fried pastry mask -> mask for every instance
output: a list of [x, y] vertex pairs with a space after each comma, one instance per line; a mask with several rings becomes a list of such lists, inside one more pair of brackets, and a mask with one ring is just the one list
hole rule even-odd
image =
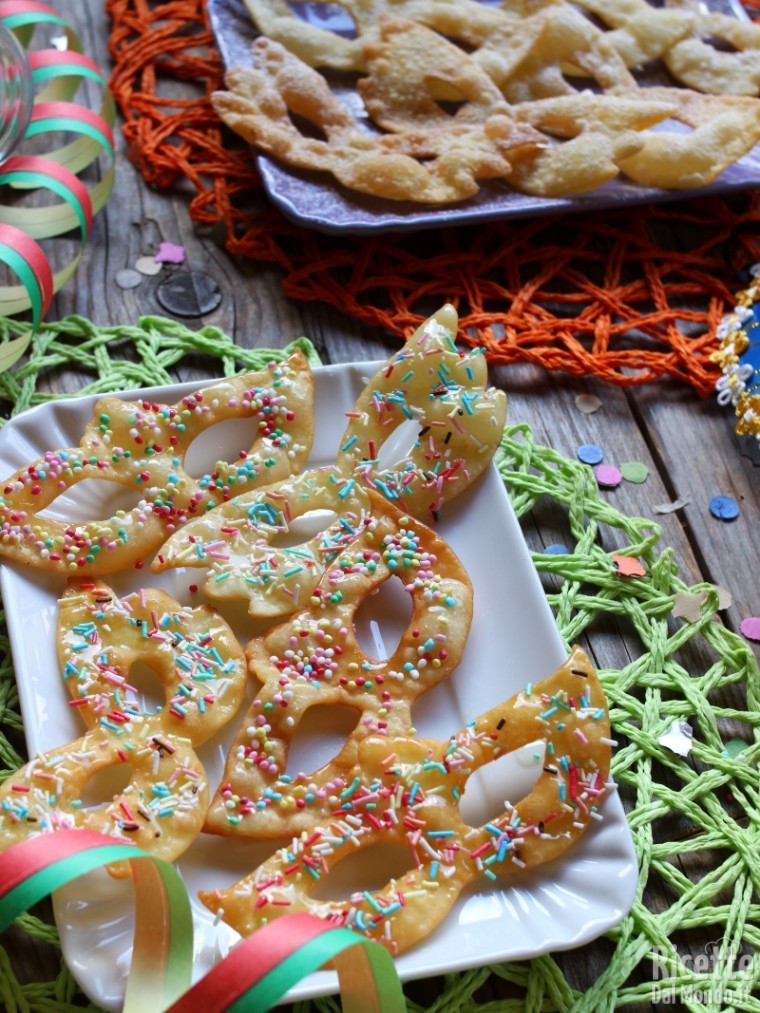
[[[252, 45], [252, 68], [234, 67], [225, 77], [227, 90], [212, 94], [213, 107], [222, 120], [249, 143], [295, 167], [329, 172], [341, 183], [354, 190], [394, 200], [409, 200], [427, 203], [451, 203], [474, 195], [478, 190], [477, 180], [503, 177], [515, 162], [520, 162], [544, 142], [539, 133], [526, 125], [519, 125], [501, 113], [490, 116], [481, 123], [448, 124], [438, 129], [382, 135], [370, 134], [358, 128], [347, 108], [334, 96], [324, 78], [277, 43], [260, 36]], [[307, 136], [293, 123], [293, 114], [313, 125], [323, 136]]]
[[[297, 352], [280, 364], [270, 364], [266, 370], [226, 379], [181, 399], [175, 405], [161, 405], [144, 401], [126, 402], [110, 395], [99, 400], [78, 448], [50, 452], [4, 481], [0, 498], [0, 555], [24, 564], [66, 574], [104, 574], [127, 568], [150, 556], [173, 530], [238, 492], [267, 484], [299, 471], [305, 461], [313, 438], [313, 385], [310, 368], [302, 353]], [[140, 503], [103, 520], [72, 523], [39, 514], [61, 494], [87, 478], [115, 482], [133, 491]], [[235, 463], [218, 462], [214, 472], [194, 479], [184, 467], [185, 455], [194, 439], [215, 424], [228, 419], [251, 419], [253, 435]]]
[[[249, 614], [255, 618], [278, 618], [292, 613], [306, 604], [327, 567], [363, 531], [363, 522], [370, 509], [368, 494], [353, 480], [332, 467], [308, 471], [262, 490], [237, 496], [209, 513], [188, 523], [163, 545], [151, 567], [154, 573], [180, 566], [209, 569], [204, 585], [204, 593], [213, 600], [247, 600]], [[316, 535], [299, 544], [279, 545], [278, 540], [291, 534], [291, 526], [313, 513], [324, 514], [325, 520]]]
[[164, 688], [165, 702], [159, 711], [163, 733], [188, 738], [195, 747], [210, 738], [234, 715], [241, 703], [247, 678], [244, 654], [234, 634], [225, 621], [209, 606], [183, 607], [162, 590], [141, 590], [120, 600], [105, 583], [91, 582], [71, 582], [60, 600], [57, 641], [59, 661], [65, 685], [79, 714], [88, 727], [109, 727], [116, 730], [136, 715], [151, 716], [140, 708], [137, 691], [129, 684], [132, 665], [141, 661], [153, 670]]
[[[170, 861], [180, 856], [200, 832], [209, 803], [205, 770], [193, 749], [225, 725], [240, 704], [247, 676], [243, 652], [230, 628], [210, 607], [184, 608], [161, 590], [141, 590], [120, 600], [102, 581], [71, 582], [59, 602], [58, 653], [64, 682], [72, 698], [71, 703], [89, 729], [80, 739], [37, 756], [0, 786], [0, 849], [31, 836], [71, 828], [88, 828], [125, 843], [130, 843]], [[130, 680], [131, 668], [138, 660], [153, 669], [164, 688], [166, 703], [153, 710], [144, 709]], [[87, 783], [110, 767], [126, 769], [130, 774], [127, 786], [100, 805], [88, 805]], [[118, 862], [107, 867], [115, 878], [129, 876], [128, 862]]]
[[[244, 936], [268, 921], [289, 912], [307, 911], [338, 924], [344, 924], [382, 943], [396, 956], [428, 936], [442, 922], [465, 885], [484, 876], [493, 880], [539, 865], [560, 855], [597, 819], [608, 776], [611, 744], [606, 701], [588, 658], [578, 649], [553, 676], [519, 693], [460, 730], [449, 742], [371, 737], [361, 742], [356, 765], [345, 772], [331, 793], [332, 817], [301, 833], [247, 877], [228, 889], [200, 893], [202, 902]], [[471, 773], [501, 755], [540, 740], [546, 748], [543, 770], [531, 792], [480, 827], [469, 827], [460, 816], [459, 801]], [[313, 894], [343, 858], [365, 848], [370, 862], [372, 846], [386, 844], [406, 846], [410, 856], [410, 870], [378, 890], [359, 889], [346, 900], [318, 900]]]
[[[206, 773], [188, 740], [164, 734], [155, 719], [136, 715], [124, 722], [117, 732], [103, 727], [93, 728], [80, 739], [37, 756], [0, 785], [0, 851], [31, 836], [73, 828], [89, 829], [124, 843], [133, 844], [170, 862], [183, 853], [201, 830], [208, 802]], [[126, 767], [131, 773], [129, 784], [104, 805], [89, 807], [82, 796], [89, 781], [108, 767]], [[116, 878], [129, 876], [128, 863], [118, 862], [108, 868]]]
[[[458, 322], [455, 308], [447, 304], [419, 327], [400, 351], [393, 355], [369, 382], [356, 401], [340, 445], [336, 463], [347, 474], [352, 474], [360, 483], [379, 492], [399, 508], [425, 520], [436, 520], [444, 504], [463, 491], [487, 466], [501, 440], [506, 416], [506, 395], [498, 389], [486, 387], [486, 362], [482, 354], [460, 352], [454, 344]], [[377, 460], [382, 448], [399, 426], [410, 421], [419, 426], [415, 443], [402, 460], [391, 467], [383, 467]]]
[[733, 163], [750, 151], [760, 139], [760, 102], [754, 98], [730, 95], [705, 95], [676, 88], [650, 88], [647, 93], [655, 100], [671, 101], [676, 107], [671, 117], [692, 128], [690, 132], [679, 130], [659, 130], [640, 135], [644, 143], [640, 151], [619, 160], [620, 169], [630, 178], [644, 185], [682, 189], [708, 185]]
[[617, 0], [613, 3], [608, 0], [574, 0], [577, 5], [609, 28], [605, 35], [606, 41], [612, 45], [629, 68], [637, 68], [666, 55], [671, 48], [694, 30], [696, 15], [693, 10], [654, 7], [645, 0]]
[[[381, 17], [379, 24], [380, 40], [365, 47], [368, 77], [358, 79], [357, 86], [367, 110], [375, 123], [389, 131], [422, 130], [437, 126], [449, 127], [461, 122], [480, 123], [495, 113], [509, 114], [510, 109], [497, 87], [474, 60], [466, 59], [459, 48], [428, 28], [402, 18]], [[452, 116], [437, 104], [434, 96], [446, 93], [446, 87], [461, 103]]]
[[[372, 734], [393, 735], [410, 734], [412, 701], [452, 673], [461, 658], [472, 617], [472, 590], [470, 581], [455, 554], [433, 531], [370, 493], [371, 513], [363, 518], [356, 538], [328, 569], [312, 595], [310, 607], [246, 646], [250, 670], [263, 683], [230, 749], [222, 784], [210, 806], [206, 829], [212, 832], [264, 838], [281, 837], [312, 824], [331, 808], [330, 789], [356, 761], [359, 741]], [[307, 709], [322, 704], [342, 705], [356, 712], [357, 724], [338, 755], [314, 772], [290, 776], [286, 771], [289, 748]], [[354, 621], [362, 601], [395, 575], [411, 598], [412, 615], [393, 655], [384, 659], [369, 659], [358, 642]]]
[[[669, 71], [679, 80], [698, 91], [715, 94], [756, 96], [760, 88], [760, 26], [736, 17], [719, 13], [708, 13], [703, 10], [695, 14], [696, 23], [693, 35], [677, 42], [663, 57]], [[723, 44], [715, 46], [714, 39]]]

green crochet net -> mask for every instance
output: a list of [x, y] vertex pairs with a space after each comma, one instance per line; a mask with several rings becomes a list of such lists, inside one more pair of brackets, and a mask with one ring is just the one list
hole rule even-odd
[[[669, 1001], [670, 1006], [706, 1011], [729, 1009], [759, 1010], [760, 958], [753, 957], [760, 940], [760, 841], [758, 665], [748, 644], [720, 624], [718, 591], [708, 583], [688, 588], [680, 581], [671, 550], [659, 548], [660, 529], [650, 520], [625, 516], [602, 498], [589, 468], [534, 443], [530, 428], [517, 425], [506, 429], [497, 464], [530, 544], [540, 550], [550, 539], [540, 533], [561, 518], [568, 554], [532, 553], [567, 646], [592, 633], [592, 650], [603, 650], [605, 632], [615, 632], [613, 658], [622, 667], [606, 668], [596, 655], [618, 745], [611, 767], [626, 808], [640, 867], [638, 890], [630, 914], [593, 949], [605, 946], [605, 970], [586, 993], [572, 986], [573, 956], [551, 955], [448, 975], [430, 987], [408, 986], [409, 1010], [454, 1013], [461, 1011], [599, 1011]], [[177, 382], [183, 364], [202, 367], [210, 376], [260, 368], [288, 350], [241, 349], [215, 327], [194, 332], [176, 322], [156, 317], [143, 317], [133, 326], [101, 328], [77, 316], [47, 326], [37, 337], [28, 363], [0, 379], [0, 396], [15, 413], [52, 397], [43, 387], [63, 367], [93, 375], [82, 394]], [[4, 949], [0, 946], [0, 1004], [10, 1011], [63, 1011], [88, 1008], [64, 965], [55, 982], [21, 984]], [[20, 765], [21, 722], [7, 636], [3, 628], [0, 639], [0, 755], [5, 776]], [[692, 753], [685, 759], [658, 743], [675, 719], [687, 720], [693, 731]], [[696, 623], [673, 618], [674, 595], [681, 590], [703, 595], [702, 614]], [[57, 931], [35, 916], [23, 916], [13, 930], [57, 946]], [[638, 558], [647, 570], [644, 577], [622, 577], [613, 564], [614, 553]], [[330, 998], [297, 1004], [297, 1010], [338, 1011], [339, 1001]], [[320, 361], [311, 342], [303, 338], [296, 342], [314, 365]], [[514, 998], [488, 998], [494, 980], [501, 979], [500, 993]], [[7, 337], [17, 333], [17, 325], [7, 320], [1, 329]], [[435, 994], [422, 1005], [412, 997]]]

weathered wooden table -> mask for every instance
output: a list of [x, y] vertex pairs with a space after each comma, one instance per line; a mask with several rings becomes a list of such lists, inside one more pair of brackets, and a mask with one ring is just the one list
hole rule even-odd
[[[712, 399], [700, 400], [689, 388], [665, 381], [624, 391], [595, 381], [574, 379], [526, 366], [492, 371], [492, 379], [508, 392], [510, 421], [530, 423], [537, 440], [572, 458], [581, 443], [599, 444], [610, 462], [641, 461], [648, 465], [651, 474], [644, 484], [623, 483], [609, 497], [620, 510], [632, 515], [654, 517], [663, 527], [663, 543], [673, 548], [686, 583], [709, 580], [730, 590], [734, 604], [720, 615], [729, 628], [737, 631], [742, 618], [760, 613], [757, 567], [760, 556], [760, 487], [757, 468], [740, 453], [730, 414]], [[156, 299], [157, 279], [145, 278], [138, 288], [124, 290], [115, 283], [116, 272], [133, 266], [139, 255], [154, 252], [160, 239], [183, 244], [189, 269], [202, 271], [214, 279], [223, 294], [219, 307], [203, 317], [182, 317], [187, 326], [217, 325], [243, 347], [282, 346], [301, 334], [310, 338], [327, 364], [385, 357], [399, 345], [396, 337], [369, 331], [324, 305], [301, 305], [284, 297], [277, 268], [257, 265], [244, 270], [208, 238], [199, 237], [190, 221], [184, 195], [151, 192], [127, 159], [118, 130], [119, 158], [116, 188], [105, 210], [97, 216], [90, 245], [76, 276], [55, 299], [49, 320], [79, 313], [100, 325], [132, 322], [143, 314], [169, 315]], [[108, 67], [108, 22], [99, 0], [67, 5], [66, 16], [80, 29], [88, 52], [103, 67]], [[51, 977], [55, 970], [54, 957], [42, 946], [32, 953], [28, 946], [13, 950], [13, 958], [26, 981]], [[628, 659], [625, 639], [609, 633], [589, 645], [600, 667], [620, 667]], [[593, 982], [605, 962], [604, 949], [592, 943], [574, 956], [574, 978]], [[741, 506], [741, 516], [730, 524], [711, 517], [708, 501], [718, 493], [734, 496]], [[573, 400], [578, 393], [597, 394], [604, 404], [593, 416], [579, 413]], [[73, 392], [85, 381], [72, 370], [57, 375], [50, 389]], [[680, 497], [690, 500], [683, 510], [657, 517], [654, 506]], [[524, 531], [530, 547], [540, 549], [551, 540], [533, 523]], [[179, 381], [207, 377], [185, 364], [176, 374]]]

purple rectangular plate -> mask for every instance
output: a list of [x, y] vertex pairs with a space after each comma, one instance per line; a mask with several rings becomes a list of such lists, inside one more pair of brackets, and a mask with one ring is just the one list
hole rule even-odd
[[[566, 198], [541, 198], [518, 193], [498, 181], [483, 181], [479, 193], [472, 198], [454, 205], [425, 205], [374, 198], [348, 190], [327, 174], [296, 170], [262, 155], [256, 157], [267, 195], [287, 218], [299, 225], [334, 234], [376, 234], [409, 230], [417, 231], [447, 225], [462, 225], [551, 214], [615, 209], [655, 202], [660, 203], [739, 191], [760, 185], [760, 148], [759, 144], [750, 153], [723, 172], [712, 185], [683, 191], [648, 188], [618, 179], [588, 193]], [[251, 64], [250, 46], [257, 33], [243, 0], [207, 0], [210, 22], [226, 67]], [[320, 18], [310, 3], [299, 3], [299, 13], [314, 24], [341, 30], [340, 18], [328, 21], [330, 11], [322, 7]], [[739, 0], [707, 0], [704, 6], [711, 11], [747, 19]], [[335, 87], [334, 92], [356, 116], [362, 102], [353, 88]]]

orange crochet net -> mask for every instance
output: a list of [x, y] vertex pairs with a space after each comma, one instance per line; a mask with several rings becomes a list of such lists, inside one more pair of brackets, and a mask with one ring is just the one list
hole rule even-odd
[[[615, 384], [633, 385], [668, 375], [690, 383], [701, 395], [712, 390], [719, 369], [709, 358], [716, 347], [714, 328], [726, 308], [732, 306], [738, 267], [760, 258], [759, 241], [752, 235], [760, 218], [760, 194], [677, 202], [648, 208], [524, 220], [398, 236], [334, 238], [294, 226], [266, 202], [252, 155], [219, 123], [208, 95], [222, 85], [223, 67], [206, 17], [205, 0], [108, 0], [106, 7], [112, 21], [113, 91], [122, 113], [129, 154], [149, 184], [167, 189], [187, 178], [195, 192], [190, 202], [190, 218], [213, 229], [231, 254], [280, 265], [285, 293], [291, 298], [327, 302], [360, 321], [406, 336], [443, 300], [453, 301], [459, 309], [463, 342], [484, 345], [492, 363], [528, 362], [577, 375], [595, 375]], [[752, 15], [760, 16], [760, 0], [745, 3]]]

